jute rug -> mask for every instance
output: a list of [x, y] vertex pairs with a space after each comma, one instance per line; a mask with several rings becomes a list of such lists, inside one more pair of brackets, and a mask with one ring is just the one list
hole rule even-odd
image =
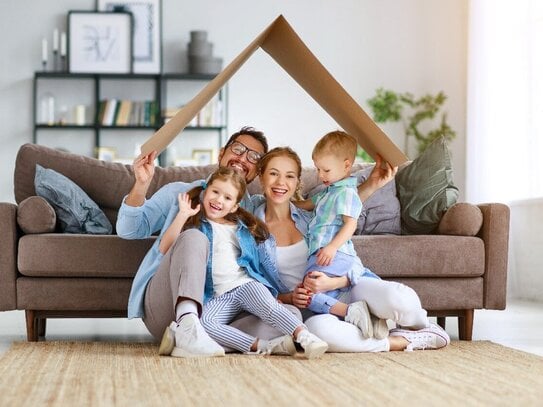
[[436, 351], [398, 352], [371, 354], [327, 354], [316, 360], [306, 360], [300, 356], [292, 357], [236, 355], [210, 359], [182, 359], [157, 356], [157, 345], [147, 343], [61, 342], [15, 343], [0, 360], [0, 406], [60, 405], [65, 406], [140, 406], [246, 405], [300, 406], [411, 405], [512, 405], [517, 406], [540, 405], [543, 395], [543, 358], [484, 341], [476, 342], [453, 342], [448, 348]]

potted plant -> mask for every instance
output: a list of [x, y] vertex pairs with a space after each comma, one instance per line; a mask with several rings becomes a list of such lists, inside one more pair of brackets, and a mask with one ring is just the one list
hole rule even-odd
[[416, 141], [417, 154], [421, 154], [432, 141], [441, 136], [450, 141], [456, 137], [456, 132], [448, 125], [446, 112], [441, 113], [437, 126], [429, 130], [422, 130], [428, 128], [428, 121], [435, 125], [435, 119], [438, 115], [446, 100], [447, 96], [441, 91], [435, 95], [427, 94], [417, 98], [409, 92], [401, 93], [396, 92], [382, 88], [378, 88], [374, 97], [368, 100], [374, 119], [377, 123], [394, 122], [402, 122], [405, 136], [404, 151], [407, 155], [409, 144], [409, 139], [412, 138]]

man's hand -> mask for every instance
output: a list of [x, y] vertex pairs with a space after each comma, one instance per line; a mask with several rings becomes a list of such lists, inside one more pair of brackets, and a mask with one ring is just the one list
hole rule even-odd
[[135, 177], [135, 182], [125, 201], [126, 205], [137, 207], [144, 204], [146, 195], [154, 175], [155, 166], [154, 161], [157, 155], [157, 151], [153, 151], [147, 154], [141, 154], [137, 157], [135, 159], [133, 163], [133, 169]]
[[136, 184], [145, 185], [149, 185], [154, 175], [155, 167], [154, 161], [157, 155], [157, 151], [153, 151], [147, 154], [141, 154], [134, 159], [133, 166], [134, 173], [136, 180]]

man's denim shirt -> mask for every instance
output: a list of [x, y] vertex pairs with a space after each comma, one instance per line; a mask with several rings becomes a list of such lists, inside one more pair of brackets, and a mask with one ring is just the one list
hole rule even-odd
[[[142, 206], [134, 207], [125, 204], [125, 197], [119, 210], [116, 228], [118, 235], [125, 239], [145, 239], [160, 231], [159, 236], [143, 260], [133, 281], [128, 304], [128, 319], [144, 317], [144, 295], [148, 283], [157, 270], [163, 257], [159, 250], [160, 239], [172, 222], [179, 210], [178, 203], [178, 194], [188, 191], [193, 188], [204, 184], [206, 180], [198, 180], [191, 183], [175, 182], [167, 184], [157, 191], [150, 199], [146, 200]], [[249, 211], [253, 211], [253, 205], [247, 193], [240, 205]]]
[[[272, 234], [269, 239], [258, 245], [261, 266], [265, 276], [274, 286], [280, 293], [287, 293], [291, 291], [281, 281], [277, 267], [276, 241]], [[311, 213], [297, 207], [290, 202], [290, 209], [291, 217], [294, 222], [297, 229], [303, 235], [307, 243], [308, 237], [308, 226], [311, 219]], [[355, 256], [355, 263], [353, 267], [346, 275], [350, 282], [350, 286], [343, 288], [342, 291], [346, 291], [359, 282], [360, 277], [379, 277], [363, 266], [358, 256]], [[266, 202], [259, 204], [255, 210], [254, 214], [263, 221], [265, 221], [265, 216]], [[253, 203], [259, 203], [259, 201], [253, 197]]]

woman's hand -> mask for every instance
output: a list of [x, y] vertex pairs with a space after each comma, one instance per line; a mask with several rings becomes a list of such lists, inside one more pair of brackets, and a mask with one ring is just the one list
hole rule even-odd
[[186, 193], [178, 193], [179, 214], [181, 214], [187, 219], [194, 215], [198, 213], [200, 209], [200, 204], [199, 204], [194, 208], [191, 207], [191, 201], [188, 194]]
[[311, 301], [312, 292], [304, 287], [303, 283], [300, 283], [294, 290], [291, 294], [292, 294], [292, 304], [299, 308], [307, 308]]
[[157, 151], [153, 151], [146, 154], [141, 154], [134, 159], [133, 166], [134, 173], [136, 180], [136, 184], [144, 185], [148, 186], [152, 180], [153, 176], [154, 176], [155, 166], [154, 162], [157, 155]]
[[382, 156], [376, 155], [376, 162], [372, 171], [365, 182], [358, 187], [358, 193], [362, 202], [364, 202], [377, 190], [381, 188], [393, 179], [398, 171], [398, 167], [393, 167], [386, 161], [383, 169], [383, 161]]
[[345, 287], [345, 277], [328, 277], [325, 273], [318, 271], [310, 271], [305, 277], [303, 281], [303, 286], [307, 289], [314, 293], [325, 292]]

